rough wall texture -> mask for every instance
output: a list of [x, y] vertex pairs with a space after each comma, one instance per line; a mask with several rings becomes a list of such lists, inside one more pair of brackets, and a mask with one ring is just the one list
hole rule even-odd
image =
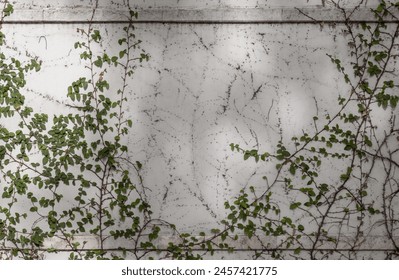
[[[196, 232], [214, 227], [225, 217], [224, 202], [234, 197], [240, 189], [253, 185], [261, 188], [264, 183], [262, 177], [275, 171], [273, 166], [242, 160], [242, 156], [230, 150], [229, 143], [238, 143], [248, 149], [271, 150], [280, 138], [287, 139], [308, 129], [312, 129], [312, 117], [316, 114], [330, 113], [332, 103], [336, 102], [338, 92], [347, 91], [340, 76], [325, 53], [347, 57], [346, 41], [340, 24], [319, 26], [296, 12], [295, 7], [307, 9], [324, 21], [337, 19], [328, 1], [277, 1], [198, 1], [192, 0], [146, 1], [135, 1], [134, 5], [143, 11], [137, 25], [137, 37], [142, 38], [144, 48], [151, 56], [151, 60], [136, 72], [130, 93], [129, 113], [135, 122], [128, 140], [132, 158], [143, 163], [143, 179], [156, 214], [174, 223], [183, 231]], [[47, 113], [65, 111], [67, 85], [80, 76], [81, 66], [72, 44], [79, 39], [76, 30], [82, 23], [32, 23], [36, 21], [86, 21], [91, 15], [92, 1], [31, 1], [26, 0], [15, 3], [15, 13], [9, 20], [20, 24], [9, 24], [4, 27], [9, 42], [22, 52], [26, 50], [43, 60], [42, 71], [30, 77], [28, 100]], [[105, 1], [98, 1], [102, 14], [97, 20], [111, 21], [120, 19], [123, 12], [123, 1]], [[105, 48], [116, 49], [113, 41], [120, 31], [122, 24], [104, 22], [96, 26], [111, 42]], [[240, 24], [239, 22], [266, 20], [271, 19], [276, 22], [267, 24]], [[209, 21], [206, 25], [193, 22], [163, 24], [162, 21]], [[381, 123], [391, 115], [389, 111], [381, 113]], [[340, 174], [340, 169], [337, 165], [330, 175]], [[375, 5], [376, 1], [365, 1], [365, 5]], [[384, 237], [382, 241], [372, 246], [383, 247]], [[349, 8], [355, 1], [346, 1]], [[260, 11], [271, 17], [265, 18]], [[230, 24], [222, 24], [224, 20]]]
[[[214, 22], [225, 23], [236, 22], [240, 23], [273, 22], [281, 23], [288, 22], [312, 22], [312, 18], [324, 21], [336, 22], [343, 19], [342, 14], [339, 10], [334, 8], [333, 2], [326, 0], [276, 1], [181, 1], [130, 1], [130, 6], [140, 11], [140, 21], [171, 22]], [[19, 1], [15, 3], [15, 8], [19, 11], [8, 20], [25, 22], [34, 21], [53, 21], [57, 22], [64, 21], [86, 21], [91, 18], [94, 2], [97, 4], [97, 11], [93, 19], [101, 21], [119, 21], [127, 18], [126, 6], [128, 1], [81, 1], [75, 0], [73, 1]], [[377, 6], [378, 0], [364, 2], [353, 14], [354, 20], [370, 20], [374, 17], [369, 8]], [[340, 6], [349, 10], [354, 7], [361, 1], [339, 1]]]

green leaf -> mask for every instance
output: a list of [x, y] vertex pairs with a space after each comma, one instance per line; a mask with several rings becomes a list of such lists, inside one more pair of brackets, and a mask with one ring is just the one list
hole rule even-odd
[[300, 206], [301, 206], [302, 203], [300, 202], [295, 202], [297, 203], [292, 203], [290, 206], [290, 210], [294, 210]]
[[293, 175], [295, 175], [296, 171], [297, 168], [295, 164], [291, 164], [289, 168], [289, 172]]
[[101, 59], [102, 58], [98, 58], [95, 62], [94, 60], [94, 65], [100, 68], [102, 67], [103, 63]]
[[127, 120], [127, 123], [130, 128], [132, 127], [132, 120], [128, 119], [130, 120]]

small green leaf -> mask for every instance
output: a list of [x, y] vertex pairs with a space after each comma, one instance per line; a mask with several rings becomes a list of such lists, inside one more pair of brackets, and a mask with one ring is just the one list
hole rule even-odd
[[292, 203], [290, 206], [290, 210], [294, 210], [300, 206], [301, 206], [302, 203], [300, 202], [295, 202], [297, 203]]
[[290, 173], [293, 175], [295, 175], [296, 171], [297, 168], [295, 164], [291, 164], [289, 168]]

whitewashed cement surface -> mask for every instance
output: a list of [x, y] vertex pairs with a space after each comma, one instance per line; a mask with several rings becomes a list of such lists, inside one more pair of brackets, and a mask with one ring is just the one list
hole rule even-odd
[[[317, 96], [319, 110], [324, 111], [330, 102], [335, 102], [337, 88], [341, 81], [325, 53], [335, 53], [344, 42], [335, 42], [333, 34], [339, 30], [327, 28], [321, 32], [318, 26], [295, 25], [279, 29], [276, 25], [256, 26], [224, 25], [213, 26], [181, 25], [138, 25], [137, 36], [144, 39], [143, 45], [152, 58], [136, 74], [130, 99], [129, 110], [135, 122], [130, 138], [130, 151], [144, 165], [145, 185], [152, 189], [151, 198], [160, 202], [160, 214], [167, 219], [172, 218], [188, 229], [196, 228], [200, 225], [207, 227], [214, 223], [216, 217], [223, 218], [223, 201], [235, 195], [240, 188], [253, 184], [262, 177], [259, 173], [265, 167], [250, 161], [244, 162], [241, 155], [230, 150], [229, 143], [238, 143], [250, 149], [270, 150], [279, 139], [280, 129], [287, 140], [312, 123], [312, 118], [316, 111], [315, 96]], [[6, 27], [8, 41], [20, 49], [24, 46], [32, 53], [38, 54], [43, 63], [41, 72], [33, 74], [29, 86], [32, 91], [27, 98], [49, 113], [65, 110], [66, 90], [69, 84], [83, 74], [77, 51], [73, 50], [73, 43], [81, 38], [75, 31], [80, 26], [68, 25], [47, 25], [43, 26], [22, 25]], [[105, 27], [111, 37], [119, 30], [120, 25], [97, 26], [105, 34]], [[114, 44], [115, 54], [118, 48]], [[323, 69], [321, 76], [318, 69]]]
[[[340, 10], [329, 0], [298, 0], [228, 1], [199, 1], [191, 0], [151, 1], [139, 0], [129, 2], [131, 8], [137, 9], [140, 13], [140, 21], [183, 22], [259, 22], [310, 22], [314, 19], [330, 22], [343, 21], [344, 19]], [[10, 22], [17, 21], [27, 22], [32, 21], [53, 21], [57, 22], [84, 21], [91, 19], [93, 6], [96, 6], [96, 13], [92, 20], [104, 21], [115, 21], [126, 20], [128, 12], [126, 6], [128, 1], [124, 0], [112, 1], [105, 0], [91, 1], [74, 0], [68, 1], [55, 0], [33, 1], [14, 1], [15, 9], [19, 12], [14, 14], [6, 21]], [[348, 10], [348, 14], [352, 14], [353, 19], [359, 21], [367, 21], [373, 19], [373, 14], [369, 8], [377, 6], [378, 0], [340, 0], [340, 6]], [[363, 2], [359, 7], [358, 2]]]
[[[274, 171], [274, 165], [255, 164], [253, 160], [244, 162], [241, 155], [230, 150], [229, 143], [236, 143], [247, 149], [271, 150], [280, 138], [288, 140], [294, 135], [311, 128], [312, 118], [315, 114], [331, 113], [331, 104], [336, 102], [338, 93], [346, 90], [339, 75], [325, 53], [346, 57], [346, 40], [339, 25], [295, 24], [178, 24], [142, 23], [137, 25], [137, 37], [143, 40], [142, 45], [152, 58], [138, 70], [131, 83], [128, 111], [134, 121], [129, 138], [129, 147], [133, 159], [143, 163], [144, 185], [150, 189], [148, 193], [157, 216], [175, 223], [181, 231], [197, 232], [217, 226], [217, 222], [225, 217], [224, 202], [234, 197], [241, 188], [252, 185], [261, 187], [265, 184], [261, 177]], [[80, 38], [75, 29], [84, 27], [83, 24], [8, 24], [3, 27], [9, 45], [13, 45], [23, 54], [26, 50], [42, 59], [42, 71], [29, 76], [27, 102], [49, 113], [65, 111], [66, 91], [69, 84], [84, 73], [73, 45]], [[135, 1], [134, 6], [147, 11], [153, 9], [163, 9], [167, 11], [175, 9], [220, 9], [239, 8], [244, 9], [273, 7], [292, 9], [296, 7], [329, 8], [329, 1], [277, 1], [199, 1], [191, 0], [147, 1]], [[34, 1], [23, 0], [15, 3], [16, 12], [9, 20], [26, 20], [60, 19], [88, 20], [93, 1], [52, 1], [48, 0]], [[117, 40], [123, 24], [102, 24], [96, 26], [107, 39], [104, 47], [117, 53]], [[124, 1], [99, 1], [99, 9], [120, 11]], [[388, 116], [390, 112], [381, 112], [381, 123]], [[370, 5], [377, 1], [365, 1]], [[41, 9], [46, 15], [37, 13]], [[347, 1], [349, 7], [354, 1]]]

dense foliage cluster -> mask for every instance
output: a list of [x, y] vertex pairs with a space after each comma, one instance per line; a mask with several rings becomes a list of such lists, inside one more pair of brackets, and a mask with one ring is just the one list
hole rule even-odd
[[[135, 185], [131, 178], [140, 178], [141, 162], [129, 160], [125, 138], [133, 122], [124, 116], [128, 80], [133, 74], [137, 65], [148, 60], [149, 56], [140, 46], [140, 40], [135, 39], [134, 26], [130, 24], [123, 28], [124, 37], [118, 40], [121, 50], [114, 55], [96, 51], [103, 41], [100, 32], [90, 24], [87, 30], [77, 29], [84, 41], [75, 42], [75, 49], [80, 50], [80, 58], [85, 64], [87, 75], [76, 80], [67, 88], [67, 95], [71, 102], [67, 104], [71, 113], [51, 116], [39, 112], [25, 103], [24, 89], [28, 72], [40, 70], [40, 63], [34, 58], [26, 63], [2, 52], [0, 56], [0, 109], [1, 119], [15, 125], [1, 125], [0, 130], [0, 165], [1, 169], [0, 246], [1, 258], [21, 258], [30, 259], [41, 258], [44, 252], [51, 253], [61, 251], [70, 252], [70, 259], [110, 258], [123, 258], [129, 250], [138, 259], [156, 248], [151, 241], [157, 238], [161, 226], [171, 226], [161, 220], [154, 220], [140, 180]], [[129, 239], [129, 248], [106, 248], [107, 240]], [[120, 79], [111, 92], [107, 77], [107, 70], [120, 73]], [[95, 237], [96, 245], [86, 244], [87, 240], [79, 241], [79, 236], [88, 234]], [[5, 3], [2, 19], [13, 12], [12, 4]], [[66, 247], [56, 248], [45, 246], [45, 242], [50, 240], [49, 244], [56, 244], [59, 239]], [[138, 13], [130, 11], [131, 19], [136, 18]], [[1, 32], [1, 45], [5, 44], [4, 34]], [[25, 210], [21, 205], [30, 206]]]
[[[387, 237], [390, 243], [386, 250], [382, 250], [386, 258], [397, 257], [399, 252], [397, 237], [399, 228], [399, 214], [398, 143], [399, 127], [396, 122], [397, 107], [399, 99], [396, 63], [399, 53], [398, 42], [399, 28], [397, 15], [399, 4], [382, 1], [373, 11], [376, 23], [370, 24], [366, 23], [354, 24], [350, 18], [364, 1], [360, 2], [350, 13], [339, 5], [339, 1], [335, 4], [345, 18], [344, 34], [348, 39], [349, 61], [341, 61], [340, 58], [328, 55], [342, 75], [342, 80], [348, 85], [348, 92], [339, 94], [336, 106], [323, 116], [318, 115], [313, 117], [314, 123], [313, 131], [306, 131], [301, 135], [293, 137], [290, 142], [278, 142], [274, 151], [262, 152], [255, 150], [246, 150], [235, 144], [231, 144], [231, 149], [244, 153], [244, 160], [253, 158], [257, 161], [267, 161], [276, 166], [276, 175], [265, 179], [265, 187], [244, 190], [234, 203], [225, 203], [231, 212], [226, 223], [231, 230], [237, 228], [250, 238], [257, 237], [260, 241], [260, 246], [253, 248], [256, 257], [321, 259], [326, 258], [343, 258], [352, 259], [359, 258], [359, 250], [367, 238], [374, 237], [373, 232], [377, 227]], [[277, 237], [275, 245], [263, 243], [263, 236]], [[340, 175], [333, 178], [328, 175], [338, 171]], [[384, 120], [386, 110], [389, 117]], [[273, 199], [274, 194], [280, 195]]]

